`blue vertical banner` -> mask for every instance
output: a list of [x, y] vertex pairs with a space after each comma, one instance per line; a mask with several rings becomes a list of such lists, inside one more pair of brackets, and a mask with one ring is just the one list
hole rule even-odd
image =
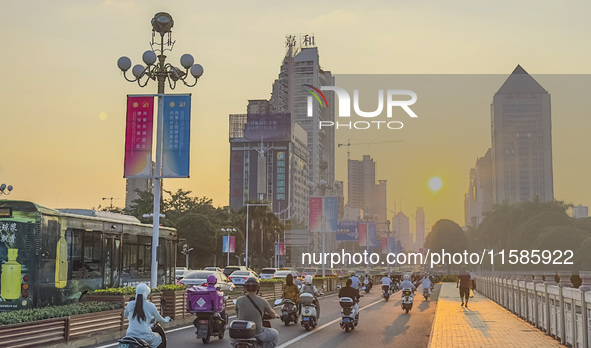
[[377, 247], [381, 245], [379, 243], [378, 245], [377, 232], [377, 227], [375, 222], [368, 222], [367, 225], [367, 238], [368, 247]]
[[227, 236], [223, 236], [222, 251], [224, 253], [228, 253], [229, 251], [229, 237]]
[[324, 232], [337, 232], [338, 228], [338, 202], [337, 197], [323, 197], [324, 201], [325, 228]]
[[163, 97], [163, 142], [162, 165], [162, 178], [189, 178], [190, 145], [190, 121], [191, 99], [191, 95], [169, 95]]

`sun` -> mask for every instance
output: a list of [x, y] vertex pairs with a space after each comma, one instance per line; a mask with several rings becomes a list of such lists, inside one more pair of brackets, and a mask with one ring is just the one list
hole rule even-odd
[[432, 177], [431, 179], [430, 177], [428, 184], [431, 191], [435, 193], [436, 192], [437, 192], [441, 189], [443, 184], [441, 178], [439, 177]]

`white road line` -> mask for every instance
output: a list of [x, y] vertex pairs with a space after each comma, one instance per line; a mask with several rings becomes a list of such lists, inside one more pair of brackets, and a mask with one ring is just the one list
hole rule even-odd
[[[334, 320], [314, 329], [294, 338], [294, 339], [291, 340], [281, 345], [277, 346], [277, 348], [284, 348], [320, 330], [341, 320], [341, 318], [338, 318]], [[364, 309], [368, 308], [378, 303], [379, 303], [383, 302], [381, 298], [379, 300], [375, 302], [360, 308], [360, 311]]]

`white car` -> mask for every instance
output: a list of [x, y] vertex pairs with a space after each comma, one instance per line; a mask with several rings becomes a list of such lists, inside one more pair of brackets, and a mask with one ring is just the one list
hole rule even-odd
[[191, 271], [186, 274], [180, 281], [181, 284], [192, 286], [207, 286], [207, 277], [212, 274], [216, 276], [217, 282], [216, 287], [220, 287], [222, 291], [228, 291], [233, 290], [234, 286], [229, 280], [222, 272], [216, 271], [211, 271], [199, 270], [197, 271]]
[[273, 279], [275, 272], [276, 274], [277, 268], [263, 268], [261, 271], [260, 275], [261, 279]]
[[253, 277], [259, 279], [258, 275], [254, 272], [250, 271], [235, 271], [230, 275], [229, 279], [233, 284], [238, 285], [244, 285], [244, 284], [248, 278]]
[[284, 279], [286, 278], [288, 274], [292, 274], [292, 275], [294, 279], [298, 277], [297, 272], [292, 270], [279, 270], [274, 273], [273, 279]]
[[222, 269], [218, 267], [213, 267], [214, 266], [210, 267], [206, 267], [202, 270], [209, 271], [214, 271], [223, 272], [223, 270]]

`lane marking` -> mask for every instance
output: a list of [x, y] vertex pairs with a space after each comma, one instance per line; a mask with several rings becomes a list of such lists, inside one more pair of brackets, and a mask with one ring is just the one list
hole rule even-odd
[[[279, 348], [284, 348], [316, 332], [321, 330], [326, 327], [340, 321], [342, 318], [340, 317], [330, 322], [326, 323], [321, 326], [314, 329], [294, 338], [293, 339], [278, 346], [276, 347]], [[361, 311], [374, 305], [380, 303], [384, 302], [381, 297], [380, 299], [375, 302], [360, 308], [360, 312]]]
[[[173, 329], [167, 330], [165, 332], [166, 334], [191, 328], [194, 328], [194, 325], [188, 325], [190, 326], [181, 327]], [[114, 343], [101, 346], [95, 348], [103, 348], [114, 347], [118, 345], [120, 343], [116, 342], [118, 343]], [[332, 295], [322, 296], [320, 299], [332, 297], [338, 295], [336, 294], [330, 294]], [[238, 316], [235, 315], [228, 318], [229, 319], [234, 319]], [[307, 333], [311, 333], [321, 328], [318, 328], [314, 330]], [[277, 308], [280, 306], [276, 306], [273, 308]], [[340, 318], [337, 319], [340, 320]]]

